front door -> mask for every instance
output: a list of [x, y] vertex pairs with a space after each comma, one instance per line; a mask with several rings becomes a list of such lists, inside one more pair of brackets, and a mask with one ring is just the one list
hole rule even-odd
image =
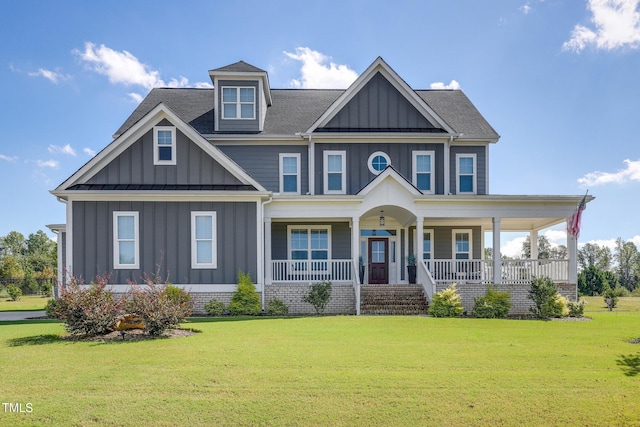
[[388, 238], [370, 238], [368, 241], [369, 263], [369, 269], [368, 282], [371, 284], [384, 284], [388, 283], [389, 276], [388, 267]]

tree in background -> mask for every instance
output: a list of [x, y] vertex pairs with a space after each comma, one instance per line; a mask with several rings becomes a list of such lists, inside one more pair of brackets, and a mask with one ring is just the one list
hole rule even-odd
[[581, 295], [589, 296], [598, 295], [602, 295], [604, 290], [609, 286], [615, 289], [615, 284], [608, 283], [608, 275], [606, 274], [611, 272], [604, 272], [594, 265], [591, 265], [580, 272], [578, 276], [578, 290]]
[[5, 237], [0, 238], [1, 256], [11, 255], [19, 257], [23, 254], [27, 247], [26, 240], [23, 234], [16, 231], [11, 231]]
[[592, 266], [594, 266], [600, 270], [605, 271], [611, 270], [613, 256], [610, 249], [605, 246], [599, 246], [598, 244], [586, 243], [582, 247], [578, 252], [578, 262], [581, 269], [584, 270]]
[[7, 279], [20, 280], [24, 289], [29, 288], [34, 292], [46, 294], [51, 293], [51, 282], [56, 278], [57, 262], [57, 244], [48, 237], [44, 231], [40, 230], [35, 233], [30, 234], [27, 240], [21, 233], [13, 231], [0, 238], [0, 279]]
[[614, 259], [616, 262], [616, 266], [615, 271], [617, 275], [619, 284], [632, 292], [638, 285], [640, 278], [640, 255], [635, 244], [631, 241], [624, 242], [620, 237], [616, 241], [616, 246], [614, 254]]
[[[567, 259], [567, 247], [564, 245], [552, 246], [550, 242], [546, 236], [539, 235], [537, 239], [537, 244], [538, 254], [537, 259]], [[522, 252], [525, 259], [531, 259], [531, 246], [530, 237], [528, 235], [522, 245]]]

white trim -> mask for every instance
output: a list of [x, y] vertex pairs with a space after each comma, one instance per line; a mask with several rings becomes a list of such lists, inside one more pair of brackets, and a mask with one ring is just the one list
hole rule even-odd
[[473, 229], [452, 229], [452, 259], [457, 259], [456, 256], [459, 253], [468, 253], [466, 252], [458, 252], [456, 245], [456, 233], [468, 233], [469, 237], [469, 243], [468, 260], [473, 259]]
[[[477, 166], [477, 155], [474, 153], [457, 153], [456, 156], [456, 194], [477, 194], [477, 177], [478, 173]], [[466, 191], [461, 193], [460, 186], [460, 177], [463, 176], [460, 171], [460, 160], [463, 158], [472, 158], [473, 164], [473, 172], [472, 179], [473, 191], [470, 192]], [[466, 173], [464, 176], [467, 176]]]
[[62, 267], [64, 268], [63, 274], [67, 277], [73, 277], [73, 201], [66, 201], [66, 222], [67, 226], [66, 233], [67, 231], [66, 240], [66, 265]]
[[[217, 213], [214, 211], [191, 211], [191, 269], [217, 269]], [[211, 218], [212, 225], [211, 246], [211, 253], [212, 255], [211, 262], [199, 263], [197, 259], [198, 250], [197, 249], [199, 242], [196, 235], [196, 217], [206, 217]], [[200, 239], [203, 241], [207, 241], [209, 239]]]
[[[220, 117], [223, 120], [256, 120], [256, 88], [253, 86], [222, 86], [220, 94], [221, 98], [222, 109]], [[251, 89], [253, 92], [253, 102], [242, 102], [240, 98], [240, 89]], [[224, 102], [224, 89], [236, 89], [236, 102]], [[225, 117], [225, 105], [236, 105], [236, 117]], [[242, 117], [242, 105], [252, 105], [252, 117]]]
[[[139, 269], [140, 261], [140, 254], [139, 249], [140, 245], [139, 226], [139, 212], [135, 211], [113, 211], [113, 237], [112, 241], [113, 249], [113, 269]], [[119, 263], [120, 257], [118, 231], [118, 217], [133, 217], [134, 221], [133, 239], [134, 247], [134, 264], [123, 264]]]
[[[391, 160], [389, 156], [389, 155], [382, 151], [376, 151], [370, 155], [367, 161], [367, 164], [370, 172], [375, 175], [378, 175], [383, 172], [386, 167], [391, 165]], [[386, 161], [386, 166], [378, 171], [373, 165], [373, 160], [379, 156], [383, 157]]]
[[[342, 150], [323, 150], [323, 190], [324, 194], [346, 194], [346, 151]], [[341, 156], [341, 190], [329, 190], [328, 187], [329, 182], [328, 159], [329, 156], [337, 156], [337, 155]]]
[[[417, 188], [424, 194], [435, 194], [435, 151], [431, 150], [417, 150], [412, 152], [412, 181], [413, 185]], [[418, 181], [417, 160], [418, 156], [426, 156], [430, 156], [430, 171], [428, 172], [430, 176], [430, 188], [425, 190], [426, 189], [420, 189], [418, 185]], [[427, 173], [425, 172], [419, 172], [422, 173]]]
[[[423, 237], [425, 233], [429, 233], [430, 235], [431, 250], [428, 253], [430, 254], [430, 258], [427, 260], [433, 260], [434, 258], [434, 254], [435, 238], [434, 231], [433, 227], [428, 229], [423, 227]], [[424, 261], [424, 253], [425, 255], [424, 248], [424, 237], [423, 240], [423, 246], [422, 255]]]
[[[291, 233], [292, 229], [301, 230], [307, 230], [308, 234], [307, 233], [308, 238], [307, 247], [308, 255], [306, 260], [311, 261], [313, 260], [311, 256], [312, 249], [311, 244], [311, 230], [326, 230], [328, 239], [327, 244], [327, 260], [332, 260], [331, 246], [332, 248], [331, 238], [332, 230], [331, 225], [319, 225], [297, 224], [291, 224], [287, 226], [287, 259], [293, 261], [304, 261], [303, 259], [299, 260], [293, 259], [291, 256], [292, 247], [291, 240]], [[316, 261], [322, 261], [321, 259]]]
[[[176, 165], [177, 145], [176, 131], [174, 126], [154, 126], [153, 131], [153, 139], [154, 165]], [[159, 160], [159, 149], [160, 148], [158, 134], [158, 133], [162, 131], [167, 131], [171, 133], [171, 160]]]
[[[279, 190], [281, 194], [290, 194], [301, 195], [301, 168], [300, 153], [279, 153]], [[296, 191], [285, 191], [284, 186], [284, 177], [285, 175], [283, 167], [283, 162], [284, 158], [296, 158]], [[294, 175], [289, 173], [288, 175]]]
[[[188, 292], [192, 293], [205, 292], [220, 292], [231, 293], [237, 291], [237, 284], [229, 284], [223, 283], [219, 284], [215, 283], [205, 284], [186, 284], [172, 283], [173, 286], [183, 289]], [[108, 284], [107, 287], [110, 291], [118, 293], [126, 293], [132, 286], [128, 284], [117, 283], [119, 284]], [[256, 291], [262, 292], [263, 287], [256, 283], [255, 282]], [[90, 285], [82, 285], [87, 289]]]

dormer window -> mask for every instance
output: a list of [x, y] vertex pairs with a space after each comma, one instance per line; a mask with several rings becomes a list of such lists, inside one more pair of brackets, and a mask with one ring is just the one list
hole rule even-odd
[[175, 128], [170, 126], [156, 126], [154, 129], [154, 165], [176, 165], [176, 137]]
[[222, 101], [223, 119], [255, 119], [255, 87], [222, 87]]

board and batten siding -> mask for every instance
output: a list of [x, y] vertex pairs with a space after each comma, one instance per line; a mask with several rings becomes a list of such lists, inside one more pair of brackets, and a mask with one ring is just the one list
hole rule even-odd
[[[431, 229], [434, 231], [433, 252], [434, 259], [444, 259], [448, 260], [453, 258], [453, 230], [472, 230], [472, 255], [473, 259], [481, 259], [483, 254], [482, 239], [482, 229], [478, 226], [439, 226], [433, 227], [428, 225], [428, 219], [425, 219], [424, 229]], [[416, 227], [410, 227], [409, 240], [409, 248], [415, 248], [415, 231]]]
[[[224, 184], [229, 185], [241, 184], [243, 183], [183, 134], [183, 133], [176, 129], [176, 165], [154, 165], [153, 129], [146, 133], [95, 175], [86, 182], [90, 184], [137, 184], [176, 185]], [[170, 121], [164, 120], [157, 125], [171, 126]]]
[[487, 168], [486, 155], [487, 151], [485, 146], [452, 146], [450, 150], [450, 170], [451, 174], [450, 179], [450, 190], [452, 194], [455, 194], [457, 188], [456, 183], [457, 168], [456, 159], [457, 154], [476, 154], [476, 168], [477, 190], [476, 194], [487, 194], [486, 180], [487, 176]]
[[[73, 203], [73, 273], [88, 282], [100, 274], [111, 273], [110, 283], [126, 284], [128, 279], [140, 282], [144, 273], [153, 274], [157, 270], [171, 282], [177, 284], [233, 284], [237, 282], [238, 271], [249, 272], [253, 278], [257, 278], [256, 211], [256, 202], [159, 202], [125, 201], [87, 201]], [[113, 256], [113, 211], [134, 211], [139, 213], [139, 238], [140, 270], [115, 270]], [[215, 211], [217, 218], [217, 269], [191, 269], [191, 215], [192, 211]]]
[[[218, 126], [217, 131], [224, 132], [258, 132], [261, 114], [260, 108], [261, 104], [260, 99], [262, 96], [259, 91], [259, 84], [257, 80], [218, 80], [217, 101], [218, 108], [215, 114], [218, 121]], [[254, 119], [224, 119], [222, 116], [222, 87], [254, 87], [255, 100]]]
[[393, 167], [410, 182], [412, 181], [413, 151], [435, 151], [435, 194], [444, 194], [444, 144], [414, 143], [401, 144], [397, 143], [316, 143], [315, 148], [315, 194], [324, 194], [323, 184], [324, 160], [323, 152], [333, 150], [346, 152], [346, 194], [355, 194], [359, 191], [376, 177], [368, 168], [368, 160], [370, 155], [379, 151], [386, 153], [389, 157]]
[[293, 154], [291, 153], [300, 154], [300, 180], [301, 194], [305, 194], [309, 192], [308, 185], [308, 147], [303, 145], [219, 145], [218, 148], [225, 154], [233, 160], [257, 181], [269, 191], [280, 192], [280, 182], [279, 155], [282, 153]]
[[331, 230], [331, 259], [351, 259], [351, 230], [348, 222], [314, 222], [296, 223], [272, 222], [272, 259], [277, 260], [285, 260], [289, 258], [288, 243], [288, 225], [294, 226], [298, 225], [302, 227], [325, 226], [330, 226]]

